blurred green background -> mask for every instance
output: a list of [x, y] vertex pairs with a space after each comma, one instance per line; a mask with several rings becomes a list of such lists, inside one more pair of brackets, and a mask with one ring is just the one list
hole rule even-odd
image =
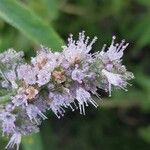
[[[92, 107], [87, 108], [87, 116], [81, 116], [78, 111], [74, 112], [68, 111], [65, 117], [60, 120], [57, 119], [53, 113], [48, 114], [49, 120], [43, 122], [40, 128], [41, 132], [24, 138], [20, 150], [27, 150], [95, 150], [150, 150], [150, 65], [150, 0], [0, 0], [0, 51], [4, 51], [8, 48], [12, 47], [18, 50], [24, 50], [26, 58], [27, 59], [35, 54], [35, 50], [41, 43], [55, 50], [61, 50], [60, 46], [66, 41], [69, 33], [73, 33], [77, 37], [79, 31], [85, 30], [87, 35], [92, 37], [97, 35], [98, 41], [94, 47], [95, 51], [100, 50], [104, 43], [110, 43], [112, 35], [116, 35], [118, 40], [126, 39], [130, 44], [124, 55], [124, 59], [123, 63], [126, 64], [127, 68], [135, 74], [135, 80], [130, 82], [134, 85], [129, 88], [129, 92], [119, 91], [113, 91], [113, 95], [112, 98], [107, 98], [108, 94], [100, 91], [104, 101], [98, 101], [100, 106], [97, 110]], [[0, 138], [0, 150], [4, 150], [5, 145], [7, 142], [7, 138]]]

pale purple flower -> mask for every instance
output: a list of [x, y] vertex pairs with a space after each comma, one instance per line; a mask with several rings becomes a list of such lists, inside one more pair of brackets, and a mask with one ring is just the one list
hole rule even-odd
[[49, 104], [50, 108], [59, 119], [61, 117], [59, 116], [64, 116], [65, 111], [62, 106], [64, 105], [64, 99], [62, 95], [58, 93], [54, 93], [56, 94], [50, 92], [49, 95], [49, 99], [51, 100]]
[[19, 94], [17, 95], [12, 97], [11, 100], [12, 98], [12, 104], [13, 102], [14, 106], [20, 106], [24, 107], [28, 106], [27, 97], [25, 94]]
[[38, 124], [39, 124], [38, 121], [38, 117], [40, 117], [44, 120], [48, 118], [38, 109], [39, 108], [34, 105], [31, 104], [27, 106], [26, 109], [27, 114], [31, 121], [33, 121], [33, 120]]
[[16, 74], [15, 70], [11, 70], [7, 72], [6, 71], [5, 75], [10, 82], [13, 81], [17, 80], [16, 79]]
[[10, 140], [7, 145], [6, 148], [7, 149], [13, 148], [16, 144], [16, 150], [19, 150], [19, 146], [21, 142], [21, 136], [23, 136], [19, 133], [15, 132], [10, 139]]
[[74, 111], [74, 109], [71, 104], [72, 103], [74, 102], [73, 94], [72, 96], [69, 90], [70, 89], [64, 89], [64, 92], [62, 93], [54, 92], [56, 93], [49, 93], [49, 99], [51, 100], [50, 104], [49, 102], [50, 110], [51, 108], [54, 113], [55, 113], [58, 118], [60, 118], [60, 116], [64, 116], [65, 111], [64, 108], [69, 108], [67, 107], [71, 108], [72, 111]]
[[50, 81], [51, 77], [51, 72], [47, 69], [42, 69], [44, 70], [40, 70], [37, 75], [37, 82], [39, 86], [41, 86], [46, 84]]
[[17, 70], [18, 76], [19, 79], [23, 79], [26, 83], [31, 84], [31, 85], [36, 83], [36, 72], [34, 68], [29, 65], [25, 65], [27, 64], [19, 66]]
[[3, 111], [5, 112], [0, 113], [0, 119], [2, 122], [2, 126], [3, 136], [5, 133], [9, 135], [9, 133], [10, 135], [13, 131], [14, 133], [15, 127], [16, 116], [15, 115], [10, 113], [11, 112], [7, 112]]
[[130, 84], [126, 81], [133, 79], [134, 77], [132, 73], [127, 71], [126, 67], [122, 63], [123, 52], [128, 45], [123, 39], [121, 43], [115, 43], [115, 37], [113, 37], [111, 45], [107, 49], [105, 44], [101, 52], [97, 52], [93, 54], [89, 53], [97, 38], [96, 37], [90, 42], [90, 38], [85, 36], [84, 32], [81, 32], [76, 42], [71, 34], [68, 40], [68, 44], [62, 47], [63, 52], [52, 52], [49, 48], [42, 46], [37, 52], [36, 56], [32, 58], [30, 63], [28, 64], [23, 61], [23, 52], [17, 52], [12, 49], [0, 54], [0, 62], [2, 65], [0, 69], [0, 85], [4, 90], [8, 90], [13, 93], [9, 101], [0, 105], [0, 126], [2, 129], [3, 134], [12, 136], [6, 148], [12, 148], [16, 145], [18, 150], [21, 140], [22, 135], [26, 135], [40, 131], [38, 127], [46, 118], [45, 114], [47, 110], [51, 110], [59, 118], [65, 114], [65, 109], [69, 108], [73, 111], [79, 107], [80, 114], [85, 115], [85, 107], [91, 104], [95, 107], [99, 106], [94, 100], [92, 95], [100, 97], [97, 88], [101, 88], [104, 90], [109, 91], [109, 95], [111, 96], [112, 87], [126, 90], [127, 85]]
[[54, 107], [58, 108], [58, 112], [60, 108], [64, 106], [65, 108], [67, 99], [64, 99], [67, 97], [62, 96], [64, 95], [56, 92], [55, 94], [51, 93], [49, 93], [49, 97], [52, 101], [51, 100], [50, 107], [54, 108], [52, 107]]
[[92, 98], [90, 93], [83, 89], [84, 88], [79, 87], [76, 91], [76, 98], [79, 104], [80, 114], [84, 114], [85, 116], [85, 106], [88, 106], [88, 103], [90, 103], [94, 106], [97, 107], [98, 106], [94, 100]]
[[62, 115], [63, 118], [65, 111], [62, 106], [57, 105], [54, 103], [53, 102], [55, 101], [51, 102], [50, 107], [50, 108], [57, 117], [59, 119], [60, 119]]
[[78, 82], [81, 83], [82, 83], [83, 78], [84, 80], [85, 75], [82, 70], [78, 69], [74, 69], [72, 72], [72, 76], [71, 76], [73, 80]]
[[73, 40], [73, 35], [70, 35], [69, 39], [68, 37], [68, 45], [63, 47], [63, 54], [65, 58], [70, 64], [74, 63], [78, 61], [80, 61], [86, 58], [86, 56], [89, 52], [91, 50], [92, 46], [95, 42], [97, 40], [96, 36], [89, 44], [89, 37], [86, 38], [84, 32], [80, 32], [82, 33], [79, 33], [79, 39], [77, 41]]
[[8, 112], [12, 112], [15, 108], [15, 105], [13, 103], [9, 103], [5, 106], [5, 110]]
[[51, 58], [51, 53], [50, 49], [49, 51], [42, 46], [40, 50], [38, 51], [37, 52], [37, 56], [36, 57], [32, 57], [31, 60], [31, 64], [34, 64], [32, 65], [37, 66], [39, 63], [39, 65], [43, 65], [44, 66], [47, 62], [48, 59]]
[[44, 97], [41, 96], [37, 98], [35, 102], [34, 100], [33, 106], [34, 104], [41, 112], [45, 113], [48, 108], [47, 102]]
[[53, 53], [52, 54], [51, 50], [43, 46], [42, 45], [42, 49], [37, 52], [37, 56], [33, 58], [32, 58], [31, 62], [33, 65], [36, 71], [45, 70], [46, 70], [50, 72], [54, 70], [54, 68], [60, 65], [62, 60], [62, 55], [59, 55], [61, 54], [57, 52]]
[[113, 64], [109, 63], [107, 65], [106, 63], [105, 69], [109, 71], [112, 71], [113, 67]]
[[10, 67], [14, 65], [15, 65], [15, 63], [22, 61], [22, 56], [23, 58], [24, 54], [22, 51], [18, 52], [17, 53], [14, 49], [10, 48], [12, 49], [9, 49], [6, 51], [0, 54], [0, 62], [1, 62], [7, 66], [4, 67]]
[[114, 42], [116, 38], [114, 35], [112, 38], [112, 42], [110, 46], [106, 52], [105, 53], [105, 49], [106, 45], [104, 45], [104, 47], [102, 51], [100, 53], [101, 56], [104, 57], [105, 61], [107, 59], [110, 61], [118, 60], [122, 58], [124, 50], [125, 50], [128, 45], [128, 43], [125, 44], [125, 40], [122, 40], [122, 42], [120, 44], [118, 43], [115, 44]]
[[6, 71], [5, 76], [7, 79], [11, 84], [13, 89], [17, 89], [18, 87], [17, 82], [16, 84], [16, 79], [17, 79], [15, 70], [11, 70], [7, 72]]

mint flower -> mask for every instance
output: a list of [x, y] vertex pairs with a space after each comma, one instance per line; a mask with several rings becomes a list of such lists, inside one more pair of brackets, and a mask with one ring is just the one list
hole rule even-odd
[[21, 141], [21, 134], [19, 133], [14, 133], [10, 139], [9, 143], [7, 144], [6, 149], [13, 148], [16, 144], [17, 148], [16, 150], [19, 150], [19, 146]]
[[127, 81], [126, 83], [125, 78], [124, 80], [122, 75], [109, 72], [107, 70], [103, 69], [102, 72], [102, 73], [107, 79], [109, 86], [108, 84], [109, 92], [109, 96], [111, 96], [111, 91], [112, 91], [111, 87], [112, 85], [123, 89], [126, 91], [125, 87], [127, 86]]
[[7, 112], [3, 111], [5, 112], [0, 113], [0, 119], [2, 122], [2, 127], [3, 135], [6, 134], [8, 135], [15, 131], [15, 126], [16, 116], [6, 111]]
[[37, 106], [30, 104], [26, 107], [26, 112], [31, 122], [34, 121], [38, 124], [39, 124], [37, 119], [35, 118], [39, 118], [37, 116], [41, 117], [43, 120], [47, 119], [47, 117], [41, 112]]
[[107, 49], [105, 44], [101, 51], [91, 54], [92, 45], [96, 42], [97, 38], [95, 37], [90, 43], [90, 38], [85, 36], [84, 32], [80, 32], [77, 41], [73, 39], [73, 34], [68, 39], [68, 44], [62, 47], [62, 52], [57, 52], [53, 53], [49, 48], [42, 46], [37, 52], [36, 56], [31, 58], [31, 62], [27, 64], [23, 58], [23, 52], [17, 52], [12, 49], [10, 49], [0, 54], [0, 86], [4, 91], [12, 93], [9, 100], [6, 103], [0, 104], [0, 125], [3, 135], [11, 136], [10, 140], [6, 148], [13, 148], [16, 144], [17, 150], [18, 150], [22, 136], [34, 133], [39, 132], [39, 126], [43, 120], [47, 119], [46, 112], [51, 110], [59, 119], [65, 115], [65, 110], [70, 109], [74, 111], [79, 108], [79, 113], [85, 115], [87, 106], [92, 105], [97, 108], [98, 104], [94, 101], [93, 96], [100, 98], [99, 92], [98, 94], [96, 89], [100, 88], [108, 92], [110, 97], [113, 89], [122, 89], [127, 91], [128, 80], [134, 79], [133, 73], [127, 71], [126, 67], [122, 63], [122, 59], [124, 51], [128, 45], [123, 39], [121, 43], [115, 43], [115, 37], [113, 36], [111, 45]]
[[90, 103], [94, 106], [97, 107], [98, 105], [97, 104], [92, 98], [90, 94], [90, 93], [83, 89], [84, 88], [78, 87], [80, 88], [76, 90], [76, 98], [79, 104], [80, 114], [84, 114], [85, 116], [85, 106], [88, 106], [88, 103]]

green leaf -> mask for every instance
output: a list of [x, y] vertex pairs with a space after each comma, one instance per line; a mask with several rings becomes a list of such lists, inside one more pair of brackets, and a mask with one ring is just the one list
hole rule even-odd
[[58, 0], [41, 0], [41, 1], [44, 5], [47, 10], [48, 11], [51, 18], [52, 19], [56, 19], [58, 15], [59, 6], [58, 5]]
[[16, 1], [10, 0], [1, 0], [0, 3], [0, 17], [26, 35], [30, 39], [38, 44], [42, 44], [46, 46], [50, 47], [56, 50], [59, 50], [60, 46], [64, 45], [62, 40], [51, 26], [47, 24], [39, 17], [26, 7], [22, 4]]
[[35, 134], [31, 134], [33, 135], [23, 137], [23, 138], [21, 145], [23, 150], [43, 150], [43, 147], [40, 135], [39, 133]]

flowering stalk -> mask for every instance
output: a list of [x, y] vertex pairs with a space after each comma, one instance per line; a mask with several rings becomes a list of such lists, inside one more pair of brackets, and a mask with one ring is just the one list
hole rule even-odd
[[93, 45], [97, 39], [96, 37], [89, 43], [89, 37], [85, 37], [84, 32], [79, 33], [79, 38], [76, 42], [71, 34], [68, 40], [68, 44], [62, 47], [63, 51], [54, 53], [48, 48], [41, 46], [41, 49], [37, 53], [36, 57], [31, 58], [30, 64], [25, 63], [23, 56], [23, 52], [17, 52], [12, 49], [10, 49], [0, 54], [0, 68], [1, 72], [0, 79], [0, 83], [1, 89], [11, 93], [1, 99], [0, 106], [0, 125], [4, 135], [11, 136], [10, 140], [6, 148], [12, 148], [15, 144], [18, 150], [21, 140], [21, 136], [40, 131], [38, 127], [44, 119], [48, 119], [45, 115], [47, 110], [52, 110], [57, 117], [59, 118], [65, 114], [65, 109], [69, 108], [73, 111], [78, 108], [80, 113], [81, 114], [85, 115], [85, 107], [91, 104], [95, 107], [98, 107], [97, 103], [93, 100], [92, 95], [100, 97], [96, 90], [99, 88], [103, 89], [111, 95], [111, 91], [114, 89], [122, 89], [127, 91], [126, 87], [130, 83], [126, 82], [134, 77], [133, 74], [127, 71], [125, 66], [122, 63], [123, 52], [128, 45], [128, 42], [126, 45], [124, 39], [120, 44], [115, 42], [115, 37], [113, 37], [111, 45], [107, 49], [105, 44], [101, 51], [93, 54], [88, 53], [91, 51]]

